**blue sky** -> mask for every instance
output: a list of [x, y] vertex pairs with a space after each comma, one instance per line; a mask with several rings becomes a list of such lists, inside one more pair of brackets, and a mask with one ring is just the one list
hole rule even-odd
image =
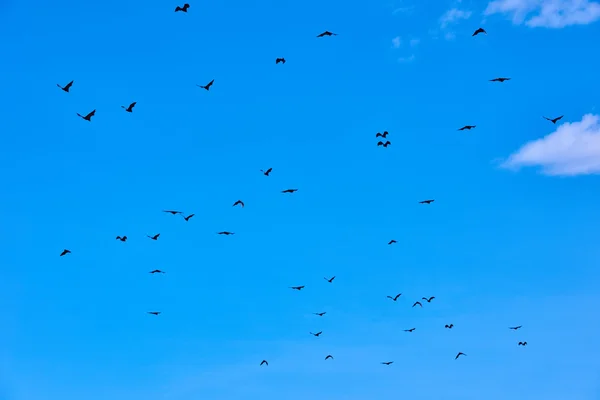
[[[600, 397], [600, 325], [596, 311], [600, 305], [597, 237], [600, 158], [597, 42], [600, 4], [570, 0], [470, 2], [328, 1], [191, 2], [188, 14], [172, 12], [178, 4], [161, 1], [46, 2], [0, 1], [2, 116], [0, 120], [0, 228], [1, 258], [0, 400], [240, 399], [373, 399], [393, 396], [414, 399], [596, 399]], [[376, 147], [375, 132], [389, 130], [390, 148]], [[166, 208], [197, 214], [189, 221], [160, 212]], [[421, 310], [409, 306], [424, 295], [437, 297]], [[98, 109], [90, 124], [75, 115]], [[119, 107], [134, 101], [138, 104], [131, 115]], [[70, 94], [55, 87], [74, 80]], [[502, 84], [488, 82], [499, 75], [513, 78]], [[564, 115], [556, 126], [541, 118]], [[340, 36], [315, 39], [324, 29]], [[245, 209], [230, 207], [238, 198], [246, 203]], [[215, 78], [210, 92], [197, 88]], [[416, 204], [427, 197], [437, 200], [430, 206]], [[403, 292], [396, 304], [384, 296]], [[489, 35], [470, 36], [481, 25]], [[458, 132], [459, 126], [478, 125], [475, 130]], [[286, 188], [299, 188], [292, 196], [279, 193]], [[228, 237], [214, 234], [224, 229], [237, 233]], [[275, 65], [276, 57], [286, 57], [286, 65]], [[274, 167], [269, 178], [258, 170]], [[161, 232], [156, 243], [145, 236]], [[306, 285], [301, 293], [287, 287]], [[147, 274], [158, 267], [165, 275]], [[113, 239], [127, 234], [126, 244]], [[322, 278], [337, 275], [332, 285]], [[459, 350], [469, 355], [455, 361]], [[65, 247], [73, 253], [57, 257]], [[318, 339], [308, 333], [323, 330]], [[265, 358], [271, 366], [257, 366]]]

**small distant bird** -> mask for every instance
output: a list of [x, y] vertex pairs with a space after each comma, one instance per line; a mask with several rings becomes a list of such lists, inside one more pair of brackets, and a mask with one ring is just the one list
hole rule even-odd
[[394, 361], [389, 361], [387, 362], [381, 362], [381, 364], [388, 365], [388, 366], [392, 364]]
[[397, 301], [398, 299], [402, 294], [403, 293], [401, 293], [397, 294], [397, 295], [393, 297], [388, 295], [388, 296], [385, 297], [392, 299], [393, 301]]
[[424, 297], [421, 299], [425, 300], [429, 303], [436, 297], [432, 296], [429, 298]]
[[84, 116], [78, 113], [76, 114], [80, 117], [85, 120], [89, 122], [91, 122], [91, 118], [96, 115], [95, 114], [96, 110], [95, 109], [91, 111], [91, 112]]
[[460, 352], [456, 355], [455, 359], [457, 359], [462, 355], [466, 356], [466, 354], [461, 352]]
[[411, 306], [414, 307], [417, 305], [420, 305], [418, 306], [423, 307], [421, 303], [418, 301], [417, 301]]
[[184, 7], [177, 6], [175, 10], [175, 12], [179, 12], [179, 11], [183, 12], [187, 12], [187, 11], [190, 6], [190, 5], [186, 3], [182, 6]]
[[518, 342], [518, 345], [521, 346], [527, 346], [527, 342], [526, 341], [524, 342]]
[[262, 360], [260, 364], [260, 366], [264, 365], [268, 366], [269, 365], [267, 361], [266, 360]]
[[331, 355], [327, 355], [325, 358], [325, 360], [329, 359], [333, 359], [333, 356]]
[[138, 102], [132, 102], [128, 107], [122, 106], [121, 106], [126, 112], [130, 112], [131, 113], [133, 109], [137, 103]]
[[445, 326], [445, 328], [450, 329], [452, 329], [454, 325], [452, 323], [448, 325], [447, 323]]
[[561, 115], [561, 116], [551, 119], [552, 118], [548, 118], [544, 116], [543, 118], [553, 123], [554, 125], [558, 121], [564, 117], [564, 115]]
[[388, 131], [384, 131], [383, 134], [379, 132], [376, 135], [376, 137], [381, 137], [385, 139], [386, 137], [387, 139]]
[[486, 34], [488, 33], [482, 28], [478, 28], [472, 35], [473, 36], [475, 36], [481, 33]]
[[190, 220], [188, 219], [190, 219], [196, 214], [191, 214], [187, 216], [185, 216], [183, 217], [186, 222]]
[[238, 200], [233, 204], [233, 206], [240, 205], [242, 206], [242, 208], [245, 206], [243, 202], [244, 201]]
[[290, 289], [297, 290], [299, 291], [303, 289], [306, 286], [293, 286], [295, 287], [290, 287]]
[[336, 276], [334, 276], [330, 278], [329, 279], [325, 277], [323, 278], [326, 280], [330, 283], [332, 283]]
[[410, 329], [404, 330], [404, 332], [412, 332], [417, 328], [412, 328]]
[[276, 64], [282, 63], [283, 64], [287, 63], [286, 62], [285, 58], [276, 58]]
[[326, 313], [327, 312], [323, 312], [319, 313], [312, 313], [318, 316], [322, 316], [321, 317], [325, 315]]
[[397, 241], [393, 239], [389, 241], [388, 244], [389, 245], [396, 243], [397, 243]]
[[512, 78], [498, 77], [500, 78], [495, 78], [490, 80], [490, 82], [499, 82], [501, 83], [509, 80]]
[[335, 33], [329, 32], [331, 31], [324, 31], [324, 32], [318, 35], [317, 34], [317, 38], [323, 37], [326, 36], [337, 36], [337, 34]]
[[127, 236], [118, 236], [117, 235], [116, 240], [121, 240], [119, 241], [126, 242], [127, 240]]
[[469, 125], [467, 125], [463, 126], [464, 127], [457, 129], [460, 131], [466, 130], [470, 130], [474, 128], [476, 128], [476, 127], [474, 124], [473, 126]]
[[148, 314], [151, 314], [157, 316], [162, 313], [160, 312], [155, 311], [151, 312], [148, 312]]
[[182, 214], [182, 212], [181, 211], [167, 210], [163, 210], [163, 212], [172, 214], [173, 215]]
[[66, 255], [67, 254], [71, 253], [71, 251], [66, 249], [64, 249], [61, 253], [60, 255], [61, 257]]
[[260, 170], [265, 176], [269, 176], [269, 175], [271, 172], [273, 168], [268, 168], [266, 171]]
[[74, 82], [75, 81], [71, 81], [64, 86], [64, 87], [58, 84], [56, 85], [64, 91], [67, 92], [69, 92], [70, 89]]
[[513, 327], [509, 327], [509, 329], [513, 330], [517, 330], [523, 327], [521, 326], [517, 326]]
[[154, 234], [156, 235], [152, 236], [147, 235], [147, 237], [153, 240], [158, 240], [158, 239], [160, 235], [160, 233], [157, 233], [159, 234]]
[[207, 85], [203, 86], [201, 85], [196, 85], [199, 87], [208, 91], [209, 91], [211, 86], [213, 85], [214, 81], [214, 79], [210, 81]]
[[218, 232], [217, 234], [222, 235], [233, 235], [236, 233], [232, 232], [226, 231], [220, 231], [222, 232]]
[[165, 272], [161, 270], [157, 269], [154, 270], [149, 272], [151, 274], [159, 273], [163, 273], [164, 274]]
[[310, 334], [316, 337], [318, 337], [324, 332], [320, 331], [316, 333], [314, 333], [310, 332]]
[[434, 199], [430, 199], [428, 200], [421, 201], [418, 203], [423, 204], [430, 204], [435, 201]]
[[385, 142], [379, 141], [377, 144], [377, 146], [383, 146], [385, 148], [389, 146], [390, 144], [391, 146], [391, 142], [389, 140], [384, 143]]
[[287, 190], [283, 190], [282, 193], [293, 193], [299, 190], [297, 189], [285, 189]]

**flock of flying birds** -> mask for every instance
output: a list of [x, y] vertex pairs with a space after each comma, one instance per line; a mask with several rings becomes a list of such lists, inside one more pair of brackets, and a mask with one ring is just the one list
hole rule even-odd
[[[392, 144], [387, 138], [389, 134], [388, 131], [376, 132], [376, 138], [381, 138], [377, 146], [387, 147]], [[195, 214], [184, 215], [181, 211], [173, 210], [163, 210], [163, 212], [175, 215], [180, 215], [187, 223]], [[95, 109], [85, 115], [77, 113], [77, 116], [89, 122], [96, 113]], [[187, 13], [190, 5], [186, 3], [182, 6], [177, 6], [174, 11]], [[64, 86], [57, 84], [59, 88], [68, 93], [73, 85], [74, 81], [71, 81]], [[126, 106], [120, 106], [127, 112], [131, 113], [136, 105], [135, 101]], [[214, 79], [204, 85], [196, 85], [208, 92], [214, 83]], [[499, 77], [489, 80], [492, 82], [497, 82], [502, 83], [512, 78]], [[316, 37], [337, 36], [337, 34], [329, 31], [325, 31]], [[564, 117], [562, 115], [555, 118], [542, 117], [555, 124]], [[472, 35], [473, 37], [482, 34], [488, 34], [483, 28], [478, 28]], [[477, 125], [466, 125], [458, 129], [460, 131], [475, 129]], [[159, 239], [161, 233], [157, 233], [152, 235], [147, 235], [148, 238], [155, 241]], [[386, 296], [390, 299], [395, 302], [401, 297], [402, 293], [399, 293], [394, 296]], [[290, 194], [295, 193], [299, 189], [285, 189], [280, 192]], [[264, 175], [268, 177], [274, 168], [259, 171]], [[233, 206], [239, 206], [243, 208], [245, 205], [241, 199], [234, 202]], [[221, 231], [216, 234], [228, 236], [236, 233], [227, 231]], [[431, 204], [436, 200], [432, 199], [419, 201], [420, 204]], [[277, 57], [276, 64], [286, 64], [286, 59]], [[116, 236], [116, 240], [123, 242], [127, 241], [127, 236]], [[421, 298], [427, 303], [431, 303], [435, 296]], [[151, 274], [163, 274], [166, 272], [156, 269], [149, 272]], [[415, 301], [412, 307], [423, 307], [422, 301]], [[60, 255], [61, 257], [71, 253], [70, 249], [64, 249]], [[293, 286], [289, 289], [300, 291], [306, 286]], [[162, 313], [159, 311], [149, 311], [148, 314], [157, 316]], [[527, 346], [527, 341], [518, 341], [517, 346]], [[454, 359], [468, 355], [462, 352], [458, 352]], [[328, 278], [323, 278], [329, 283], [333, 283], [335, 276]], [[444, 329], [451, 329], [455, 326], [451, 323], [445, 325]], [[319, 331], [314, 333], [310, 332], [313, 336], [318, 337], [324, 332]], [[261, 360], [260, 366], [269, 365], [268, 360]], [[327, 313], [325, 311], [312, 314], [322, 317]], [[508, 328], [515, 331], [523, 327], [521, 325]], [[384, 365], [390, 365], [395, 361], [387, 361], [380, 363]], [[415, 332], [415, 327], [403, 331], [410, 333]], [[393, 238], [388, 243], [389, 246], [398, 242]], [[325, 357], [325, 360], [333, 359], [333, 355], [329, 354]]]

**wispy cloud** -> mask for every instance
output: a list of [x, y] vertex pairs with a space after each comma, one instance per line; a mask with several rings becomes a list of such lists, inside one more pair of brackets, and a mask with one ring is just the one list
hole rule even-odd
[[566, 26], [575, 25], [583, 25], [592, 23], [600, 19], [600, 3], [595, 1], [585, 0], [492, 0], [484, 11], [484, 15], [503, 14], [509, 16], [514, 24], [525, 24], [531, 27], [562, 28]]
[[402, 63], [406, 63], [414, 61], [416, 55], [412, 54], [410, 56], [406, 57], [402, 57], [398, 58], [398, 62]]
[[471, 11], [456, 9], [458, 8], [452, 8], [444, 13], [440, 18], [440, 27], [443, 29], [449, 25], [457, 22], [461, 20], [465, 20], [470, 18], [472, 14]]
[[392, 48], [398, 49], [401, 45], [401, 38], [398, 36], [397, 36], [393, 38], [391, 42], [392, 42]]
[[500, 165], [505, 168], [516, 169], [526, 166], [537, 166], [542, 168], [542, 173], [549, 175], [555, 175], [570, 176], [600, 173], [600, 115], [585, 114], [580, 122], [566, 123], [558, 127], [555, 131], [540, 139], [525, 144]]
[[413, 11], [415, 7], [413, 6], [408, 6], [404, 7], [401, 7], [395, 8], [392, 12], [393, 15], [400, 14], [409, 13]]

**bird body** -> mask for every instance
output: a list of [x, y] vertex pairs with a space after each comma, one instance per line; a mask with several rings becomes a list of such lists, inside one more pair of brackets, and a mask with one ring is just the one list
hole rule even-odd
[[392, 364], [393, 362], [394, 361], [390, 361], [386, 362], [381, 362], [381, 364], [388, 365], [388, 366]]
[[333, 359], [333, 356], [331, 355], [327, 355], [325, 358], [325, 360], [329, 359]]
[[417, 328], [410, 328], [412, 329], [407, 329], [403, 331], [405, 332], [411, 332], [411, 333]]
[[96, 110], [95, 109], [91, 111], [91, 112], [84, 116], [78, 113], [76, 114], [80, 117], [85, 120], [89, 122], [91, 122], [91, 118], [96, 115], [95, 114]]
[[551, 118], [543, 117], [545, 119], [553, 123], [554, 125], [558, 121], [564, 117], [564, 115], [562, 115], [560, 116], [555, 118]]
[[164, 274], [165, 272], [161, 270], [157, 269], [154, 270], [149, 272], [151, 274], [159, 273], [163, 273]]
[[427, 301], [429, 303], [436, 297], [432, 296], [429, 298], [423, 297], [422, 299]]
[[190, 220], [188, 219], [190, 219], [196, 214], [191, 214], [187, 216], [185, 216], [183, 217], [186, 222]]
[[262, 360], [260, 364], [260, 366], [264, 365], [268, 366], [269, 365], [267, 361], [266, 360]]
[[393, 301], [397, 301], [398, 299], [402, 294], [403, 293], [401, 293], [397, 294], [397, 295], [393, 297], [388, 295], [387, 298], [389, 298], [393, 300]]
[[509, 80], [512, 78], [498, 77], [500, 78], [495, 78], [490, 80], [490, 82], [499, 82], [501, 83]]
[[287, 190], [283, 190], [282, 193], [293, 193], [299, 190], [297, 189], [285, 189]]
[[290, 287], [291, 289], [300, 291], [301, 290], [306, 286], [293, 286], [295, 287]]
[[137, 103], [138, 102], [135, 102], [131, 103], [128, 107], [122, 106], [121, 107], [127, 112], [131, 113], [133, 109]]
[[310, 332], [310, 334], [316, 337], [318, 337], [324, 332], [320, 331], [316, 333], [314, 333]]
[[268, 168], [266, 171], [260, 170], [265, 176], [269, 176], [269, 175], [273, 169], [274, 168]]
[[286, 62], [285, 58], [276, 58], [276, 64], [282, 63], [283, 64], [287, 63]]
[[509, 329], [513, 330], [517, 330], [523, 327], [521, 326], [517, 326], [513, 327], [509, 327]]
[[324, 32], [318, 35], [317, 34], [317, 38], [328, 36], [337, 36], [337, 34], [335, 33], [333, 33], [329, 31], [324, 31]]
[[330, 278], [329, 279], [325, 277], [323, 278], [326, 280], [330, 283], [332, 283], [336, 276], [334, 276]]
[[201, 85], [196, 85], [199, 87], [208, 91], [210, 90], [210, 87], [214, 84], [214, 80], [215, 79], [211, 80], [208, 84], [203, 86]]
[[445, 325], [445, 328], [450, 329], [454, 328], [453, 327], [453, 324], [451, 323], [452, 324], [447, 325], [449, 324]]
[[179, 11], [188, 13], [187, 12], [187, 11], [190, 6], [190, 5], [186, 3], [182, 7], [178, 6], [176, 7], [175, 12], [179, 12]]
[[432, 199], [427, 199], [429, 200], [425, 200], [418, 202], [421, 204], [430, 204], [434, 202], [436, 200]]
[[456, 355], [455, 359], [458, 359], [461, 355], [465, 356], [467, 355], [461, 352], [460, 352]]
[[527, 342], [526, 341], [524, 342], [518, 342], [518, 345], [521, 346], [527, 346]]
[[458, 129], [460, 131], [466, 130], [470, 130], [476, 128], [476, 126], [474, 125], [470, 126], [472, 125], [466, 125]]
[[162, 313], [160, 312], [155, 311], [151, 312], [148, 312], [148, 314], [149, 314], [157, 316]]
[[389, 241], [388, 244], [389, 245], [396, 243], [397, 243], [397, 241], [393, 239]]
[[119, 240], [123, 242], [127, 241], [127, 236], [118, 236], [117, 235], [116, 240]]
[[236, 233], [227, 231], [221, 231], [223, 232], [219, 232], [216, 234], [223, 235], [233, 235]]
[[74, 81], [71, 81], [64, 86], [64, 87], [58, 84], [56, 85], [60, 88], [65, 92], [69, 92], [72, 85], [73, 85]]
[[385, 139], [386, 137], [387, 139], [388, 131], [384, 131], [383, 133], [377, 132], [376, 137], [381, 137]]
[[182, 214], [182, 212], [181, 211], [169, 210], [163, 210], [163, 212], [172, 214], [173, 215]]
[[60, 255], [61, 257], [66, 255], [67, 254], [71, 253], [71, 251], [67, 249], [64, 249], [61, 253]]
[[414, 307], [417, 305], [420, 305], [418, 306], [422, 307], [422, 303], [421, 303], [418, 301], [417, 301], [411, 306]]
[[327, 313], [326, 312], [323, 312], [319, 313], [314, 313], [315, 315], [323, 317], [321, 316], [323, 316]]
[[391, 142], [389, 140], [384, 143], [385, 142], [379, 141], [377, 144], [377, 146], [383, 146], [385, 148], [389, 146], [390, 144], [391, 146]]
[[481, 33], [486, 34], [488, 33], [482, 28], [478, 28], [472, 35], [472, 36], [476, 36]]
[[158, 239], [160, 235], [160, 233], [157, 234], [153, 236], [147, 235], [147, 237], [153, 240], [158, 240]]
[[245, 205], [243, 201], [239, 200], [238, 200], [233, 204], [234, 208], [236, 205], [241, 205], [242, 207], [242, 209]]

